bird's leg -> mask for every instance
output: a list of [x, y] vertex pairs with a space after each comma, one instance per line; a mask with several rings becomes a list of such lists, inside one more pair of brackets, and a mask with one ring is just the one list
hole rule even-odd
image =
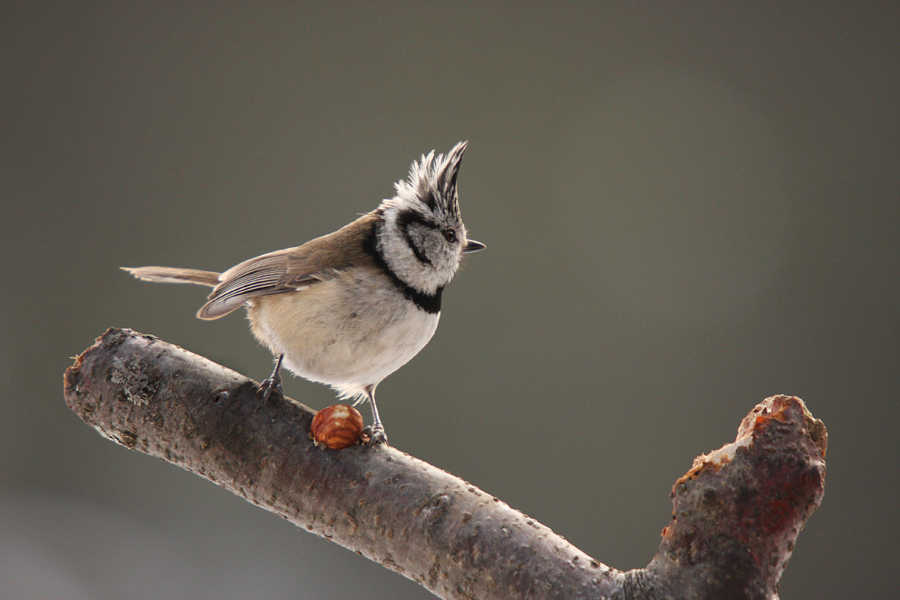
[[265, 404], [274, 391], [278, 397], [283, 398], [283, 394], [282, 381], [280, 372], [284, 354], [280, 354], [276, 360], [275, 367], [270, 377], [263, 381], [258, 389], [258, 394], [262, 394], [262, 403]]
[[388, 441], [385, 430], [380, 418], [374, 396], [374, 386], [370, 386], [365, 389], [366, 394], [366, 398], [369, 402], [373, 415], [373, 425], [367, 427], [363, 430], [363, 434], [368, 435], [369, 439], [365, 448], [369, 448], [377, 444], [382, 443], [387, 444]]

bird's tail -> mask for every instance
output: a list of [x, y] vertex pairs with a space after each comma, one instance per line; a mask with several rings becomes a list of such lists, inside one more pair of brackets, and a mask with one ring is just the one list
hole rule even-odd
[[130, 273], [137, 278], [148, 281], [171, 283], [190, 283], [215, 287], [219, 282], [219, 273], [193, 269], [166, 267], [149, 266], [134, 268], [122, 267], [122, 269]]

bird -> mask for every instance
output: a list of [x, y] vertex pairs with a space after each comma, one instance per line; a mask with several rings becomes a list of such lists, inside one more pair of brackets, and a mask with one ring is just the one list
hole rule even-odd
[[364, 431], [369, 437], [366, 447], [387, 442], [387, 436], [376, 405], [375, 391], [380, 382], [416, 356], [433, 337], [439, 322], [443, 290], [456, 274], [464, 255], [485, 249], [484, 243], [469, 239], [460, 214], [457, 185], [458, 170], [468, 142], [456, 144], [446, 155], [431, 151], [412, 163], [407, 178], [396, 183], [394, 196], [340, 229], [297, 246], [264, 254], [238, 264], [221, 273], [194, 269], [154, 266], [121, 268], [139, 279], [156, 282], [198, 284], [214, 288], [196, 315], [205, 321], [221, 318], [245, 306], [252, 334], [275, 356], [275, 369], [258, 389], [264, 403], [273, 395], [283, 397], [281, 371], [282, 365], [301, 378], [332, 386], [342, 399], [354, 399], [353, 406], [368, 401], [374, 423]]

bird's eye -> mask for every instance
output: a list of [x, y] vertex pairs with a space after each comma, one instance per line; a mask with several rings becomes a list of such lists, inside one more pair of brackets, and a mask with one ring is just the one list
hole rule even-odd
[[455, 243], [457, 239], [457, 235], [455, 230], [451, 228], [443, 231], [443, 234], [446, 240], [450, 243]]

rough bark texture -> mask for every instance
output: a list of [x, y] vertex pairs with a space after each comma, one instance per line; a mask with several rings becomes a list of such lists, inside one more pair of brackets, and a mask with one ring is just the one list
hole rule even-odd
[[332, 540], [420, 583], [441, 598], [465, 599], [698, 598], [775, 598], [778, 580], [800, 529], [821, 500], [824, 483], [825, 426], [812, 418], [799, 399], [780, 396], [764, 401], [744, 420], [736, 442], [700, 460], [674, 487], [675, 514], [664, 533], [659, 553], [647, 568], [622, 573], [597, 562], [546, 528], [468, 483], [388, 446], [327, 450], [316, 447], [308, 437], [314, 411], [292, 400], [260, 403], [254, 381], [152, 336], [111, 328], [65, 372], [65, 394], [68, 405], [100, 434], [127, 447], [167, 460], [206, 478], [316, 534]]
[[[675, 483], [672, 493], [674, 505], [672, 522], [663, 530], [659, 553], [647, 568], [627, 573], [626, 587], [632, 589], [632, 598], [723, 598], [741, 600], [777, 598], [777, 585], [802, 526], [821, 502], [824, 491], [825, 455], [827, 435], [824, 425], [813, 417], [798, 398], [775, 395], [759, 404], [741, 423], [736, 441], [708, 455], [695, 459], [692, 469]], [[668, 590], [668, 595], [658, 593], [660, 589]]]

